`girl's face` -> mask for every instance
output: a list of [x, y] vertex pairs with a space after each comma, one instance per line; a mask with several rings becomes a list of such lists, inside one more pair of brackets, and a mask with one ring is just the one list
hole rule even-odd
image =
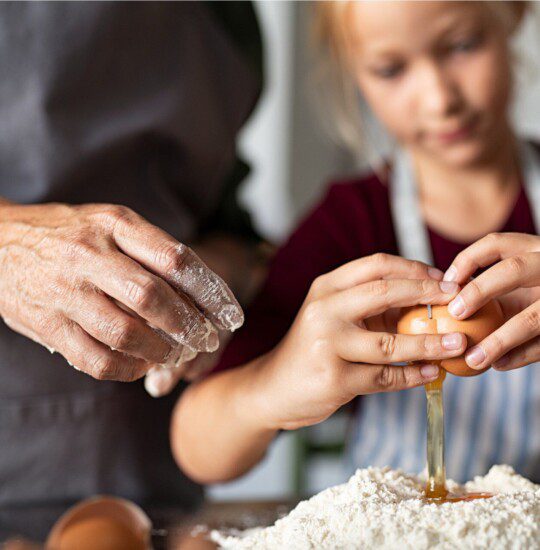
[[354, 72], [363, 94], [377, 116], [400, 143], [414, 151], [429, 155], [454, 166], [469, 166], [490, 158], [503, 140], [508, 139], [507, 109], [511, 91], [511, 71], [508, 47], [508, 33], [494, 10], [483, 2], [450, 2], [356, 2], [351, 5], [351, 21], [354, 26], [351, 50]]

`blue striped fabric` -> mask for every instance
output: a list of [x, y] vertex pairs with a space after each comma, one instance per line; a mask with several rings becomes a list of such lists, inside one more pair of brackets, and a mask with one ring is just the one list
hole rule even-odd
[[[504, 463], [512, 465], [519, 473], [534, 480], [540, 480], [540, 365], [536, 364], [509, 372], [489, 371], [477, 377], [463, 378], [448, 375], [444, 384], [447, 476], [463, 482], [484, 473], [494, 464]], [[411, 472], [421, 472], [426, 466], [426, 402], [424, 388], [418, 388], [413, 390], [364, 396], [352, 429], [349, 442], [348, 463], [352, 469], [369, 466], [389, 466]]]

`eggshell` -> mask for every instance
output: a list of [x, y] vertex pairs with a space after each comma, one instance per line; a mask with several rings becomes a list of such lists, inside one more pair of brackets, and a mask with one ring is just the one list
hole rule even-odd
[[130, 501], [113, 497], [103, 497], [99, 496], [85, 500], [68, 510], [57, 522], [53, 527], [47, 539], [46, 550], [147, 550], [151, 548], [150, 538], [151, 530], [151, 522], [142, 509]]
[[[453, 332], [461, 332], [467, 336], [467, 348], [479, 343], [488, 335], [493, 332], [503, 324], [504, 320], [499, 303], [495, 301], [490, 301], [477, 312], [466, 320], [458, 320], [452, 317], [448, 311], [447, 306], [432, 306], [432, 320], [428, 316], [428, 307], [424, 305], [404, 308], [397, 325], [397, 331], [401, 334], [443, 334]], [[482, 370], [471, 369], [466, 363], [463, 355], [454, 358], [441, 360], [440, 364], [445, 370], [458, 376], [475, 376], [485, 371], [489, 366]]]

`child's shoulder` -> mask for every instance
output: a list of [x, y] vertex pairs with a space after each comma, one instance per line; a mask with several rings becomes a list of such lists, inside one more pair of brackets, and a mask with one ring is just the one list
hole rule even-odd
[[328, 206], [336, 208], [346, 211], [355, 210], [359, 208], [366, 209], [387, 210], [389, 206], [389, 199], [387, 178], [384, 173], [378, 174], [374, 172], [370, 173], [331, 180], [327, 186], [325, 195], [322, 202]]
[[297, 229], [297, 234], [315, 233], [319, 238], [334, 239], [337, 248], [346, 251], [343, 261], [382, 250], [393, 250], [394, 246], [392, 219], [390, 207], [387, 179], [382, 175], [372, 173], [368, 174], [332, 180], [327, 187], [326, 194]]

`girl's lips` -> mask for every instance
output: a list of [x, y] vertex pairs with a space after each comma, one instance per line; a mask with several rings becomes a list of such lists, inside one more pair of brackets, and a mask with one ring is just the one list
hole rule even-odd
[[432, 134], [436, 141], [440, 142], [444, 144], [448, 144], [464, 140], [471, 136], [476, 125], [476, 120], [474, 120], [461, 127], [456, 130], [449, 132], [440, 133], [436, 133]]

